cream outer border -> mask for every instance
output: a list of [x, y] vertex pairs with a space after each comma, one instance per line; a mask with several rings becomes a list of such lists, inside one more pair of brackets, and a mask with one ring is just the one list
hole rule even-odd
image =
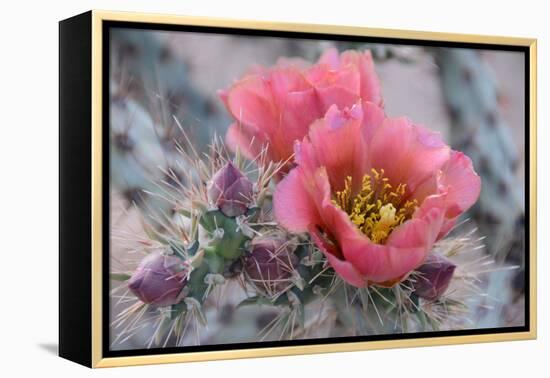
[[[536, 196], [537, 192], [536, 165], [536, 94], [536, 39], [444, 33], [327, 25], [266, 22], [168, 15], [101, 11], [93, 10], [92, 15], [92, 171], [92, 259], [91, 263], [92, 275], [92, 367], [106, 367], [230, 359], [366, 350], [489, 342], [536, 339], [536, 240]], [[529, 47], [530, 57], [530, 106], [529, 110], [530, 124], [530, 246], [530, 331], [496, 334], [437, 337], [418, 339], [325, 344], [200, 352], [102, 358], [102, 178], [102, 21], [116, 21], [225, 27], [279, 31], [287, 31], [411, 39], [505, 45]]]

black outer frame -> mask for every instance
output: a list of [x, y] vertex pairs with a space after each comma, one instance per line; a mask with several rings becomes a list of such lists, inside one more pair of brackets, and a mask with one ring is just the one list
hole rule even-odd
[[[91, 351], [92, 337], [91, 274], [91, 171], [92, 55], [92, 13], [88, 12], [60, 22], [60, 141], [60, 253], [59, 352], [60, 356], [92, 368]], [[530, 60], [529, 47], [480, 43], [448, 42], [380, 37], [348, 36], [313, 33], [306, 33], [199, 26], [141, 23], [122, 21], [102, 21], [103, 70], [102, 87], [103, 97], [103, 133], [102, 169], [103, 175], [103, 217], [102, 224], [104, 239], [102, 243], [103, 265], [102, 270], [103, 336], [102, 357], [118, 357], [188, 352], [320, 344], [348, 343], [381, 340], [415, 339], [435, 337], [505, 333], [530, 331], [530, 279], [525, 279], [525, 326], [518, 327], [368, 336], [271, 342], [237, 343], [233, 344], [115, 351], [109, 350], [109, 310], [109, 248], [110, 244], [109, 203], [109, 181], [105, 174], [109, 171], [109, 90], [109, 27], [118, 27], [153, 30], [164, 30], [265, 36], [376, 42], [431, 46], [461, 47], [523, 52], [525, 56], [525, 129], [526, 138], [525, 165], [530, 168], [530, 114], [528, 106], [530, 102]], [[526, 194], [530, 193], [530, 170], [526, 169], [525, 182]], [[526, 278], [530, 277], [530, 254], [526, 253]], [[526, 195], [526, 218], [530, 219], [530, 196]], [[530, 251], [530, 238], [526, 237], [526, 251]], [[525, 227], [526, 235], [530, 235], [528, 221]], [[91, 125], [89, 129], [81, 125]]]
[[92, 11], [59, 22], [59, 356], [86, 366], [92, 367], [92, 316], [91, 293], [91, 221], [92, 217], [91, 180], [91, 165], [92, 147], [91, 143], [92, 53]]

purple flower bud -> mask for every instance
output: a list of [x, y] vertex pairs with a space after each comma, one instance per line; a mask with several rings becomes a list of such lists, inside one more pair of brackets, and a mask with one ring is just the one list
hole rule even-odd
[[225, 215], [229, 217], [234, 217], [242, 215], [247, 212], [247, 205], [251, 200], [253, 193], [253, 183], [229, 161], [224, 167], [217, 171], [213, 177], [208, 189], [208, 194], [209, 200], [213, 202], [220, 210]]
[[271, 295], [279, 293], [290, 286], [290, 278], [294, 269], [298, 264], [298, 258], [293, 252], [295, 247], [288, 240], [281, 235], [272, 235], [268, 236], [258, 237], [252, 240], [249, 252], [245, 258], [243, 269], [248, 278], [255, 286]]
[[413, 283], [414, 291], [415, 294], [420, 297], [431, 301], [439, 299], [445, 292], [449, 286], [456, 267], [456, 265], [446, 258], [438, 254], [430, 254], [422, 266], [417, 269], [418, 274], [414, 278], [416, 282]]
[[158, 306], [166, 306], [179, 303], [182, 298], [182, 290], [185, 286], [187, 282], [187, 270], [181, 259], [172, 255], [164, 255], [158, 252], [153, 252], [144, 258], [128, 282], [128, 286], [134, 295], [139, 298], [142, 302]]

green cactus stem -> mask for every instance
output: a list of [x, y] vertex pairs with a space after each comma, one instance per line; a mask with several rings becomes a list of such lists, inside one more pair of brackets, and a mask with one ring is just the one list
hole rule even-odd
[[506, 259], [517, 264], [524, 264], [524, 220], [525, 216], [524, 201], [525, 192], [522, 180], [517, 173], [520, 159], [510, 128], [505, 122], [499, 104], [499, 88], [491, 68], [477, 51], [473, 50], [450, 48], [439, 48], [432, 51], [439, 68], [442, 89], [451, 121], [451, 140], [452, 146], [468, 155], [472, 160], [477, 171], [484, 178], [480, 198], [473, 211], [482, 235], [487, 235], [486, 245], [490, 253], [499, 260]]

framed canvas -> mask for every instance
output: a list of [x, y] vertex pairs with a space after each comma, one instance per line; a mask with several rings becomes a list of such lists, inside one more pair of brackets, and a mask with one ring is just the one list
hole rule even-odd
[[99, 367], [526, 339], [536, 338], [536, 40], [353, 27], [260, 22], [174, 16], [91, 11], [60, 22], [60, 356], [87, 366]]

